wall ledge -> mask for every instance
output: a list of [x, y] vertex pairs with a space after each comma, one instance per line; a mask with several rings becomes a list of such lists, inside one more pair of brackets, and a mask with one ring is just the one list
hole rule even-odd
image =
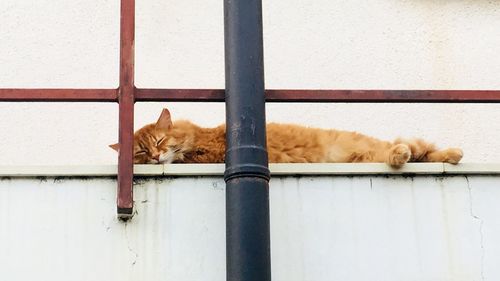
[[[455, 165], [440, 163], [410, 163], [399, 169], [395, 169], [380, 163], [314, 163], [312, 164], [270, 164], [270, 168], [272, 175], [276, 176], [295, 175], [456, 175], [479, 174], [488, 174], [495, 175], [500, 174], [500, 163], [466, 163]], [[97, 177], [116, 176], [117, 172], [117, 165], [58, 165], [36, 166], [26, 166], [0, 165], [0, 177], [28, 177], [51, 176], [70, 176]], [[224, 171], [224, 164], [171, 164], [167, 165], [134, 165], [134, 171], [135, 175], [140, 176], [222, 176]]]

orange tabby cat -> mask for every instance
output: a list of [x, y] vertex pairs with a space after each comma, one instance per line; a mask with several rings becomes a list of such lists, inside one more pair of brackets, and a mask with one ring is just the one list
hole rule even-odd
[[[406, 140], [398, 139], [393, 142], [383, 141], [354, 132], [311, 128], [295, 125], [269, 123], [267, 127], [267, 148], [270, 163], [307, 163], [328, 162], [332, 163], [347, 162], [384, 162], [397, 168], [408, 162], [445, 162], [455, 164], [461, 160], [463, 154], [461, 149], [453, 148], [438, 150], [434, 145], [419, 139]], [[225, 152], [225, 124], [214, 128], [202, 128], [188, 121], [179, 121], [172, 123], [170, 113], [164, 108], [157, 123], [146, 125], [134, 133], [134, 164], [182, 163], [217, 163], [224, 162]], [[110, 145], [113, 149], [118, 150], [119, 144]]]

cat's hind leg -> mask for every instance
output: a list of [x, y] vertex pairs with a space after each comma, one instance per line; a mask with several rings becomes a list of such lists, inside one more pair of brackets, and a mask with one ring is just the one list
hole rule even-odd
[[429, 162], [443, 162], [447, 163], [456, 164], [462, 159], [463, 155], [463, 153], [461, 149], [457, 148], [449, 148], [447, 149], [434, 151], [427, 154], [424, 160], [424, 161]]
[[425, 141], [421, 139], [396, 139], [393, 144], [404, 144], [408, 146], [410, 148], [411, 152], [411, 157], [409, 161], [410, 162], [421, 162], [425, 159], [427, 154], [433, 152], [437, 150], [434, 144]]
[[438, 150], [434, 144], [425, 141], [421, 139], [417, 139], [407, 140], [397, 139], [394, 144], [406, 144], [410, 148], [411, 152], [411, 157], [410, 162], [443, 162], [447, 163], [456, 164], [460, 161], [463, 156], [462, 150], [457, 148], [451, 148], [442, 150]]

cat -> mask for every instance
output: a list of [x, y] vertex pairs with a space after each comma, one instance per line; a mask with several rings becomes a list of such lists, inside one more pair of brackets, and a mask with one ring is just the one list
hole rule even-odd
[[[408, 162], [442, 162], [457, 164], [463, 156], [462, 150], [458, 148], [451, 148], [439, 150], [432, 144], [420, 139], [397, 139], [393, 142], [383, 141], [355, 132], [310, 128], [298, 125], [270, 123], [267, 126], [267, 150], [270, 163], [330, 163], [355, 162], [386, 163], [391, 166], [398, 168]], [[156, 123], [146, 125], [134, 133], [134, 164], [201, 163], [223, 163], [225, 156], [225, 124], [214, 128], [203, 128], [184, 120], [172, 122], [170, 112], [164, 108]], [[109, 146], [118, 152], [119, 144], [114, 144]]]

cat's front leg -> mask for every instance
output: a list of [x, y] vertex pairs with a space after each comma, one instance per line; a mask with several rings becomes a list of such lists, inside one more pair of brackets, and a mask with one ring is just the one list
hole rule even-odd
[[408, 145], [404, 144], [397, 144], [393, 146], [388, 150], [387, 154], [386, 163], [394, 167], [400, 167], [409, 161], [411, 157], [411, 151]]

